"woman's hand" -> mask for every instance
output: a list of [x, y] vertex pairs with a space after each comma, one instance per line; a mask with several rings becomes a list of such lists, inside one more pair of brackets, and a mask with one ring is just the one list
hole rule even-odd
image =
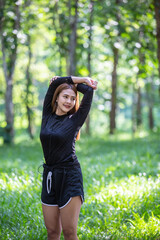
[[49, 85], [55, 80], [60, 76], [55, 76], [53, 77], [52, 77], [49, 83]]
[[89, 77], [86, 77], [85, 79], [85, 83], [89, 86], [93, 88], [95, 91], [97, 88], [97, 86], [98, 82], [94, 80]]

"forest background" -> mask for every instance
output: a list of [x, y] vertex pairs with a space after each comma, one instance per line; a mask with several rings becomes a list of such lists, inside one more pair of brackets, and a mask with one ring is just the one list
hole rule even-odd
[[40, 203], [41, 177], [36, 168], [43, 162], [42, 151], [39, 140], [39, 135], [43, 102], [50, 80], [54, 76], [89, 76], [98, 81], [98, 89], [95, 91], [91, 111], [81, 132], [81, 139], [76, 144], [77, 153], [83, 171], [86, 200], [82, 207], [78, 229], [79, 239], [118, 239], [160, 240], [160, 149], [160, 125], [159, 120], [160, 114], [160, 0], [73, 0], [16, 0], [0, 0], [0, 111], [0, 236], [1, 240], [18, 239], [46, 239], [46, 235]]
[[99, 82], [97, 91], [95, 95], [90, 119], [86, 122], [86, 132], [96, 134], [111, 132], [112, 135], [116, 129], [126, 131], [134, 132], [141, 127], [146, 130], [158, 131], [160, 127], [158, 120], [160, 116], [159, 106], [160, 86], [160, 11], [159, 1], [144, 0], [88, 1], [29, 1], [1, 1], [0, 30], [1, 39], [0, 90], [0, 120], [1, 134], [4, 138], [4, 142], [12, 142], [16, 133], [15, 129], [27, 129], [32, 139], [36, 131], [36, 126], [40, 126], [41, 112], [44, 97], [50, 78], [55, 75], [62, 76], [70, 75], [87, 76], [91, 76]]

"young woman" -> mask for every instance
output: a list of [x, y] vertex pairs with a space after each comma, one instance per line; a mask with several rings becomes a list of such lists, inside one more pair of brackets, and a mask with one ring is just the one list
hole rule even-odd
[[[62, 228], [65, 240], [77, 240], [77, 226], [81, 205], [84, 200], [83, 183], [80, 165], [75, 153], [75, 142], [78, 137], [80, 128], [81, 128], [89, 112], [92, 102], [93, 92], [97, 87], [97, 82], [88, 77], [55, 77], [51, 79], [49, 87], [44, 100], [40, 138], [43, 150], [45, 161], [43, 174], [42, 191], [41, 197], [44, 220], [48, 235], [48, 240], [59, 240], [61, 235]], [[79, 107], [78, 106], [78, 96], [77, 91], [83, 93], [83, 98]]]

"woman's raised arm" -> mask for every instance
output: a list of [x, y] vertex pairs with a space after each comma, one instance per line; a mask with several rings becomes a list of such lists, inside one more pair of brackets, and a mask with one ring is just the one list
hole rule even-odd
[[92, 103], [93, 91], [97, 89], [97, 81], [94, 80], [88, 77], [81, 78], [77, 77], [72, 77], [73, 82], [76, 84], [77, 84], [77, 90], [83, 94], [83, 98], [80, 105], [78, 110], [72, 117], [73, 120], [75, 120], [75, 123], [79, 129], [83, 124], [88, 114]]

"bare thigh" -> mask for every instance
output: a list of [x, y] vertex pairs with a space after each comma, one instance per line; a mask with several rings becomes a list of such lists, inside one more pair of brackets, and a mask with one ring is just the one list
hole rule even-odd
[[78, 197], [73, 197], [71, 200], [64, 208], [60, 209], [60, 213], [61, 221], [63, 232], [65, 239], [72, 239], [72, 237], [67, 238], [67, 236], [73, 236], [73, 240], [78, 239], [77, 236], [77, 229], [78, 221], [80, 210], [82, 203], [80, 196], [76, 196]]
[[58, 206], [47, 206], [43, 204], [42, 203], [42, 207], [44, 219], [45, 225], [48, 233], [48, 237], [49, 235], [53, 235], [57, 236], [57, 238], [58, 240], [61, 234], [61, 232], [62, 226], [61, 228], [60, 212]]

